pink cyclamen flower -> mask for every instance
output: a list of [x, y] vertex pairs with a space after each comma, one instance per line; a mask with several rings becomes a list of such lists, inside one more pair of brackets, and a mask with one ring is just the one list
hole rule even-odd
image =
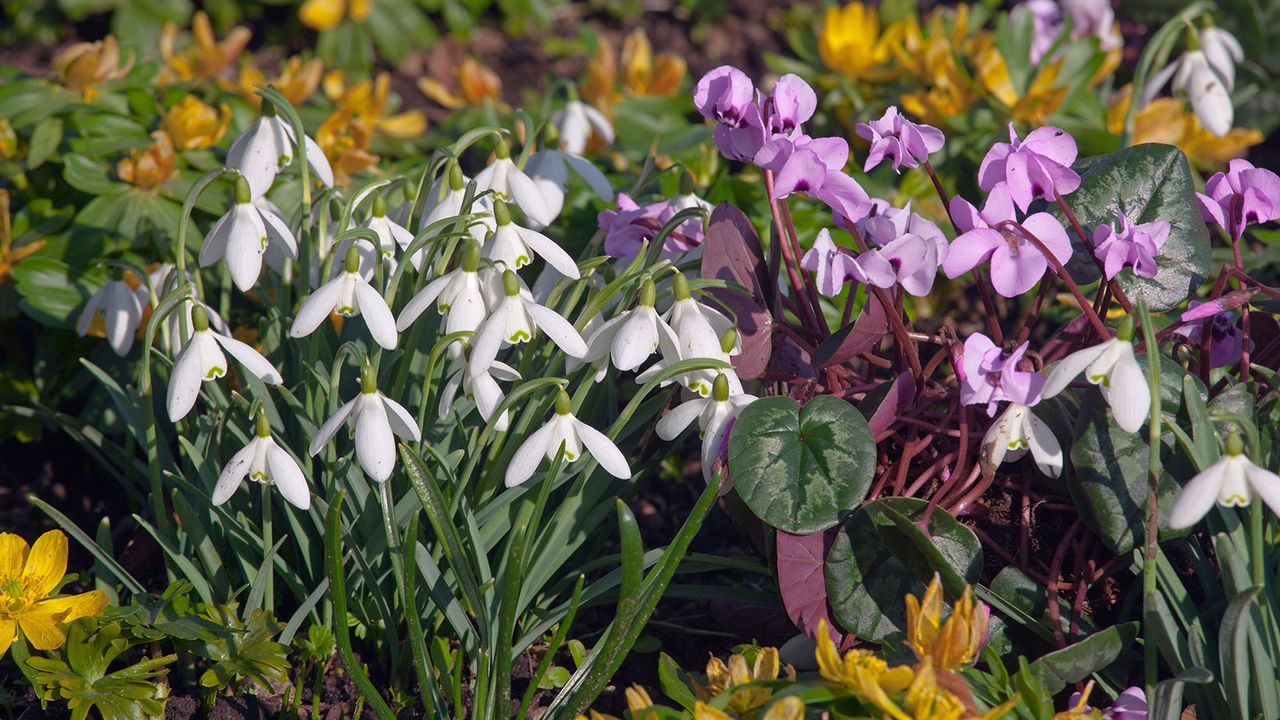
[[1076, 160], [1078, 151], [1074, 139], [1065, 131], [1055, 127], [1042, 127], [1033, 131], [1024, 139], [1020, 140], [1012, 121], [1009, 125], [1010, 143], [995, 143], [983, 159], [979, 171], [979, 187], [988, 193], [1000, 183], [1007, 183], [1010, 197], [1024, 213], [1035, 198], [1053, 199], [1055, 194], [1067, 195], [1079, 187], [1081, 177], [1070, 167]]
[[868, 216], [856, 224], [859, 231], [868, 242], [874, 245], [883, 246], [902, 236], [910, 234], [923, 238], [935, 246], [939, 262], [946, 256], [949, 246], [945, 235], [935, 224], [917, 213], [912, 212], [910, 202], [903, 208], [894, 208], [886, 201], [877, 198], [872, 200], [872, 207]]
[[843, 172], [842, 163], [836, 164], [839, 157], [818, 154], [816, 141], [796, 148], [790, 152], [776, 177], [772, 199], [776, 200], [784, 198], [794, 193], [806, 194], [827, 204], [835, 214], [854, 223], [865, 217], [873, 206], [868, 195], [854, 179]]
[[866, 282], [866, 275], [853, 256], [841, 251], [834, 241], [829, 231], [824, 228], [817, 235], [810, 250], [802, 257], [800, 265], [802, 269], [815, 273], [818, 291], [828, 297], [835, 297], [850, 279], [856, 279], [860, 282]]
[[975, 333], [966, 339], [962, 358], [963, 378], [961, 388], [961, 402], [966, 405], [986, 404], [988, 416], [994, 416], [998, 403], [1002, 401], [1010, 401], [1029, 407], [1035, 405], [1039, 400], [1046, 378], [1039, 373], [1017, 369], [1030, 343], [1026, 342], [1007, 355], [983, 333]]
[[796, 74], [786, 74], [779, 78], [769, 96], [764, 102], [762, 110], [765, 126], [772, 138], [784, 138], [793, 139], [803, 134], [801, 125], [810, 119], [816, 110], [817, 104], [816, 94], [810, 85]]
[[704, 117], [717, 123], [714, 133], [715, 142], [723, 154], [731, 159], [750, 163], [764, 143], [766, 134], [763, 116], [754, 84], [747, 75], [735, 67], [723, 65], [708, 72], [699, 80], [694, 90], [694, 105]]
[[[1198, 348], [1203, 340], [1204, 318], [1211, 317], [1210, 326], [1210, 342], [1208, 359], [1210, 368], [1226, 367], [1231, 366], [1240, 360], [1244, 339], [1243, 329], [1238, 325], [1238, 313], [1233, 310], [1222, 310], [1206, 315], [1195, 314], [1196, 307], [1213, 309], [1214, 303], [1201, 303], [1197, 301], [1190, 301], [1188, 311], [1181, 316], [1184, 321], [1173, 333], [1183, 338], [1194, 348]], [[1249, 347], [1250, 353], [1254, 348], [1254, 343], [1251, 339]], [[1194, 318], [1188, 321], [1188, 315]]]
[[1158, 266], [1155, 259], [1167, 241], [1170, 228], [1169, 222], [1161, 219], [1132, 226], [1124, 212], [1117, 210], [1118, 229], [1110, 224], [1101, 224], [1094, 230], [1095, 255], [1103, 262], [1106, 279], [1110, 280], [1126, 266], [1132, 267], [1135, 275], [1149, 279], [1157, 276]]
[[[645, 242], [653, 241], [666, 223], [680, 210], [671, 199], [659, 201], [642, 206], [624, 193], [618, 193], [616, 210], [606, 210], [598, 213], [598, 223], [605, 232], [604, 250], [611, 256], [627, 259], [634, 258], [641, 250]], [[676, 255], [687, 252], [700, 245], [704, 233], [701, 221], [692, 217], [678, 226], [664, 241], [663, 252], [669, 255]]]
[[1215, 222], [1233, 239], [1238, 240], [1248, 225], [1280, 219], [1280, 176], [1269, 170], [1256, 167], [1245, 159], [1230, 160], [1227, 173], [1218, 172], [1205, 183], [1206, 194], [1197, 193], [1201, 215], [1205, 222]]
[[[1118, 696], [1114, 704], [1102, 712], [1101, 717], [1107, 720], [1146, 720], [1148, 716], [1148, 708], [1144, 690], [1135, 686], [1126, 689]], [[1081, 701], [1081, 692], [1075, 692], [1070, 697], [1068, 706], [1074, 708]], [[1092, 711], [1092, 708], [1086, 705], [1083, 709], [1087, 712]]]
[[[951, 278], [958, 277], [983, 262], [990, 260], [992, 286], [1004, 297], [1015, 297], [1031, 289], [1040, 281], [1050, 264], [1045, 256], [1019, 232], [1010, 228], [994, 229], [1000, 222], [1016, 220], [1015, 210], [1006, 185], [1002, 183], [992, 189], [981, 212], [959, 196], [952, 198], [950, 210], [960, 234], [952, 243], [942, 263], [943, 271]], [[1040, 240], [1059, 262], [1065, 265], [1072, 255], [1072, 246], [1060, 221], [1048, 213], [1036, 213], [1024, 219], [1021, 225]]]
[[872, 144], [864, 165], [864, 172], [869, 172], [887, 158], [891, 160], [895, 172], [900, 172], [901, 167], [915, 168], [921, 163], [927, 161], [930, 154], [941, 149], [945, 141], [943, 133], [932, 126], [911, 122], [901, 115], [896, 106], [889, 106], [881, 118], [867, 123], [859, 123], [856, 127], [857, 134]]

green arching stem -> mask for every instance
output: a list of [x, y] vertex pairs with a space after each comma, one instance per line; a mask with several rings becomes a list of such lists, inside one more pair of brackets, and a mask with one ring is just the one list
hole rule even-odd
[[[1157, 336], [1145, 300], [1140, 298], [1135, 309], [1141, 322], [1148, 361], [1148, 378], [1151, 403], [1148, 438], [1149, 445], [1148, 468], [1149, 473], [1147, 499], [1146, 541], [1143, 559], [1143, 637], [1145, 689], [1148, 697], [1152, 697], [1158, 678], [1158, 662], [1159, 652], [1155, 630], [1149, 620], [1158, 612], [1158, 531], [1159, 513], [1157, 489], [1162, 469], [1160, 456], [1162, 431], [1161, 361]], [[1126, 323], [1121, 324], [1121, 333], [1125, 330]]]

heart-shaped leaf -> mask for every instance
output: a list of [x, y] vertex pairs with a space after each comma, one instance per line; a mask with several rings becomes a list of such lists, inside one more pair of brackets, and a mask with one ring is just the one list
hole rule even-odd
[[[1210, 256], [1209, 236], [1197, 206], [1191, 172], [1185, 155], [1175, 147], [1161, 144], [1141, 144], [1114, 153], [1086, 158], [1076, 163], [1074, 169], [1081, 174], [1081, 186], [1065, 199], [1085, 231], [1091, 235], [1099, 225], [1115, 223], [1117, 210], [1123, 211], [1133, 225], [1164, 219], [1170, 223], [1169, 239], [1156, 259], [1159, 269], [1155, 278], [1145, 280], [1126, 268], [1117, 277], [1121, 288], [1131, 300], [1145, 299], [1153, 311], [1166, 310], [1180, 305], [1203, 283], [1209, 270]], [[1099, 279], [1098, 266], [1074, 233], [1070, 233], [1075, 249], [1067, 270], [1080, 285]]]
[[729, 475], [742, 498], [756, 515], [773, 527], [795, 534], [811, 534], [833, 527], [862, 501], [869, 489], [876, 462], [875, 446], [864, 417], [848, 402], [831, 396], [818, 396], [803, 407], [789, 397], [769, 397], [750, 404], [737, 419], [729, 443]]
[[828, 603], [825, 569], [825, 558], [838, 532], [835, 528], [823, 532], [806, 535], [795, 535], [780, 530], [776, 531], [776, 544], [778, 584], [786, 611], [795, 625], [808, 636], [815, 637], [820, 619], [826, 621], [829, 634], [834, 643], [841, 644], [842, 636], [834, 622]]
[[[836, 618], [847, 631], [867, 641], [879, 641], [896, 631], [905, 629], [905, 596], [909, 593], [920, 595], [935, 570], [972, 584], [977, 581], [982, 565], [982, 550], [976, 535], [941, 508], [934, 508], [929, 518], [927, 533], [919, 527], [924, 519], [927, 503], [917, 498], [889, 497], [869, 502], [852, 516], [837, 536], [827, 557], [826, 570], [828, 601]], [[895, 517], [909, 519], [914, 526], [909, 537]], [[922, 552], [924, 542], [932, 545], [933, 552]]]

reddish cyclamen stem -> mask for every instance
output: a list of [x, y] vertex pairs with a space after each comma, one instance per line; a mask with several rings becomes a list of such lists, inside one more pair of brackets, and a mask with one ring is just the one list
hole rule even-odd
[[1046, 259], [1050, 263], [1071, 292], [1080, 307], [1089, 319], [1101, 339], [1109, 339], [1112, 335], [1074, 281], [1067, 272], [1064, 266], [1036, 235], [1017, 222], [1007, 220], [996, 224], [996, 228], [1011, 228], [1018, 232], [1034, 246]]
[[[1056, 202], [1066, 217], [1100, 272], [1105, 279], [1105, 267], [1103, 261], [1097, 257], [1092, 240], [1082, 226], [1061, 195], [1055, 190], [1054, 195]], [[1116, 283], [1111, 280], [1101, 280], [1110, 287], [1112, 297], [1119, 303], [1126, 313], [1133, 313], [1132, 305], [1126, 296]]]
[[[980, 269], [975, 267], [972, 271], [984, 308], [988, 330], [994, 342], [998, 345], [1003, 343], [1003, 337], [994, 300], [990, 292], [990, 286], [985, 274]], [[937, 193], [943, 205], [954, 232], [960, 232], [951, 213], [949, 198], [930, 162], [926, 159], [922, 165], [928, 174]]]
[[772, 199], [774, 184], [773, 172], [766, 169], [764, 173], [765, 190], [769, 200], [769, 205], [778, 236], [778, 241], [788, 278], [792, 291], [801, 311], [800, 315], [807, 328], [817, 331], [819, 326], [812, 306], [807, 300], [807, 294], [803, 289], [803, 284], [799, 271], [799, 259], [794, 257], [788, 242], [786, 230], [780, 215], [777, 201]]

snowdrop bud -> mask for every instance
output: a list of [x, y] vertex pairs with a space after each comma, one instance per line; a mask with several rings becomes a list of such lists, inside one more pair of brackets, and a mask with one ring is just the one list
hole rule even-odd
[[656, 287], [651, 277], [646, 277], [641, 286], [638, 299], [638, 305], [650, 307], [654, 306], [656, 299]]
[[555, 400], [555, 410], [558, 415], [568, 415], [572, 414], [572, 402], [570, 396], [563, 390], [558, 390]]
[[687, 170], [681, 172], [679, 183], [679, 195], [684, 196], [694, 195], [694, 184], [692, 176]]
[[387, 212], [386, 203], [384, 199], [381, 195], [375, 194], [372, 206], [372, 216], [376, 218], [385, 217]]
[[726, 354], [732, 354], [737, 346], [738, 338], [738, 334], [736, 328], [730, 327], [723, 332], [720, 337], [720, 346], [722, 351]]
[[192, 308], [191, 314], [192, 322], [192, 326], [195, 332], [201, 332], [209, 330], [209, 319], [206, 311], [201, 305], [197, 304]]
[[730, 391], [728, 379], [723, 373], [718, 373], [713, 385], [712, 396], [713, 400], [717, 402], [726, 402], [730, 396]]
[[509, 209], [506, 203], [500, 200], [493, 200], [493, 216], [497, 225], [502, 226], [510, 224], [511, 220]]
[[472, 273], [477, 272], [480, 263], [481, 253], [480, 245], [473, 239], [467, 239], [462, 250], [460, 265], [462, 272]]
[[688, 300], [692, 297], [688, 280], [683, 274], [677, 271], [674, 275], [673, 280], [673, 290], [674, 296], [677, 301]]
[[455, 162], [451, 162], [448, 171], [448, 180], [450, 189], [455, 192], [464, 190], [465, 185], [463, 174], [459, 165]]
[[353, 243], [348, 249], [344, 262], [344, 268], [346, 273], [357, 273], [359, 269], [359, 256], [357, 244]]
[[1134, 318], [1130, 315], [1126, 315], [1122, 320], [1116, 332], [1116, 336], [1120, 341], [1131, 342], [1133, 338], [1135, 330]]
[[508, 269], [503, 271], [503, 286], [504, 294], [509, 297], [519, 295], [520, 291], [520, 285], [518, 276], [512, 271]]
[[235, 203], [239, 205], [251, 203], [252, 195], [249, 183], [243, 175], [237, 174], [234, 183], [234, 195]]

